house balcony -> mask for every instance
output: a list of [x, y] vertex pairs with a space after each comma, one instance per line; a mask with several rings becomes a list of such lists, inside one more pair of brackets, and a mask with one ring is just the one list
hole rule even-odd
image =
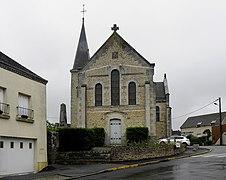
[[19, 121], [31, 123], [35, 122], [34, 121], [34, 110], [26, 108], [20, 107], [18, 105], [17, 110], [17, 115], [16, 120]]
[[8, 119], [11, 117], [9, 116], [10, 110], [10, 105], [6, 103], [0, 103], [0, 118], [3, 119]]

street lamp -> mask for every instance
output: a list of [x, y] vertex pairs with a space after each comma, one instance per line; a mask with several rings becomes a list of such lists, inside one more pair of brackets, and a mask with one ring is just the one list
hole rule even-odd
[[222, 119], [221, 115], [222, 117], [221, 110], [221, 100], [220, 96], [217, 100], [219, 101], [219, 104], [215, 103], [214, 104], [219, 106], [219, 119], [220, 133], [220, 145], [222, 146], [223, 145], [222, 142]]

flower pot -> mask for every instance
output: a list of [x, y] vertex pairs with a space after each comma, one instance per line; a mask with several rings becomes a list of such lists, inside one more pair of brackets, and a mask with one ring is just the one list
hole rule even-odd
[[28, 115], [21, 115], [21, 118], [27, 119], [28, 117]]

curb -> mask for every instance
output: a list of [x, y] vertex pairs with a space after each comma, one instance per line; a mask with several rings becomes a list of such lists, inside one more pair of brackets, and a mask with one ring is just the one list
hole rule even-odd
[[198, 153], [187, 155], [175, 157], [167, 158], [161, 160], [151, 161], [146, 162], [142, 163], [128, 165], [122, 166], [111, 168], [105, 170], [106, 172], [110, 172], [112, 171], [125, 169], [139, 167], [137, 166], [142, 166], [146, 165], [155, 164], [162, 162], [164, 162], [174, 160], [185, 158], [192, 157], [192, 156], [196, 156], [208, 153], [212, 150], [207, 150], [209, 151], [206, 151]]
[[76, 179], [85, 177], [89, 176], [96, 175], [109, 172], [120, 170], [132, 168], [136, 168], [136, 167], [148, 165], [155, 164], [162, 162], [170, 161], [179, 159], [186, 158], [190, 157], [197, 156], [209, 153], [210, 151], [211, 153], [211, 149], [208, 150], [203, 152], [191, 154], [189, 155], [180, 156], [176, 157], [167, 158], [160, 160], [144, 162], [145, 163], [140, 163], [128, 165], [120, 166], [106, 169], [92, 173], [84, 175], [77, 177], [73, 177], [68, 179]]

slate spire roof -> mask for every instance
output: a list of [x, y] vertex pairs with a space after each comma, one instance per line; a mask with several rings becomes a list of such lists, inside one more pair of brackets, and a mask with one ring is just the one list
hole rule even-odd
[[17, 74], [25, 77], [35, 81], [39, 82], [43, 84], [47, 84], [48, 81], [44, 79], [28, 69], [12, 59], [0, 51], [0, 68], [2, 68]]
[[78, 44], [75, 58], [73, 68], [72, 70], [80, 70], [89, 62], [90, 58], [89, 52], [88, 45], [86, 37], [84, 22], [84, 18], [82, 18], [82, 26], [79, 40]]
[[166, 74], [164, 74], [164, 77], [163, 82], [155, 82], [156, 86], [155, 89], [156, 87], [156, 100], [162, 101], [160, 100], [165, 100], [167, 99], [166, 96], [169, 95], [169, 91], [167, 79]]

